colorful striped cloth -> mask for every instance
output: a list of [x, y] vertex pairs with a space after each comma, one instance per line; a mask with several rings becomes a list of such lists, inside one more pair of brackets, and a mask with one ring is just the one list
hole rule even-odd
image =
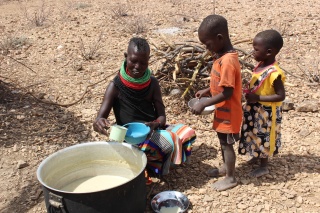
[[185, 125], [181, 124], [177, 124], [169, 126], [164, 130], [156, 130], [149, 139], [142, 143], [138, 145], [141, 150], [144, 151], [147, 156], [148, 161], [147, 166], [150, 170], [151, 169], [157, 174], [165, 175], [169, 173], [170, 165], [179, 165], [186, 161], [187, 157], [191, 155], [191, 144], [195, 141], [196, 137], [195, 131], [191, 128]]

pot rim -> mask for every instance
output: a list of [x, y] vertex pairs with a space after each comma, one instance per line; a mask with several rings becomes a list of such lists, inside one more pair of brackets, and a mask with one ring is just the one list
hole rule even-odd
[[[144, 152], [137, 148], [137, 147], [130, 144], [124, 143], [115, 142], [111, 141], [112, 142], [106, 141], [97, 141], [95, 142], [86, 142], [70, 146], [57, 151], [53, 153], [44, 159], [39, 165], [37, 169], [36, 175], [38, 180], [41, 184], [43, 186], [54, 191], [59, 192], [70, 194], [86, 194], [99, 192], [109, 190], [123, 185], [131, 181], [139, 176], [145, 169], [147, 162], [147, 158]], [[86, 146], [101, 145], [99, 144], [104, 145], [108, 143], [109, 144], [115, 144], [118, 146], [125, 146], [129, 148], [135, 149], [142, 153], [143, 162], [143, 166], [140, 172], [133, 178], [127, 181], [120, 185], [112, 187], [113, 188], [104, 189], [95, 191], [85, 192], [72, 192], [60, 190], [57, 189], [49, 186], [42, 180], [41, 174], [40, 174], [42, 169], [45, 165], [48, 162], [53, 158], [62, 153], [76, 148]]]

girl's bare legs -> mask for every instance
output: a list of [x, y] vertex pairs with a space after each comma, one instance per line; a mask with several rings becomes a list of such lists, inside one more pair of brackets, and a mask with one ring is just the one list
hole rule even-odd
[[260, 167], [256, 169], [249, 173], [249, 176], [254, 177], [260, 177], [264, 175], [269, 174], [268, 165], [268, 158], [261, 158], [260, 161]]
[[246, 162], [249, 164], [256, 164], [254, 163], [258, 162], [259, 158], [255, 157], [253, 157]]

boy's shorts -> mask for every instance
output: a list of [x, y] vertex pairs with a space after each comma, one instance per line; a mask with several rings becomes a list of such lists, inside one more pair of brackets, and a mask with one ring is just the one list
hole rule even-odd
[[225, 133], [221, 133], [217, 132], [218, 137], [221, 145], [233, 144], [239, 140], [240, 138], [240, 133], [231, 133], [227, 134]]

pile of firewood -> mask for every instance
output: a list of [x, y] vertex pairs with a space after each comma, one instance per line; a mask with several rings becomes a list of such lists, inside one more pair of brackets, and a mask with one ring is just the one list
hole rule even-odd
[[[189, 41], [182, 43], [170, 43], [164, 36], [162, 38], [164, 42], [161, 46], [151, 42], [153, 54], [151, 58], [151, 62], [154, 66], [153, 71], [155, 76], [159, 81], [164, 93], [167, 94], [174, 89], [181, 89], [181, 98], [185, 98], [187, 96], [194, 96], [194, 93], [199, 90], [209, 86], [210, 73], [213, 62], [213, 58], [210, 52], [207, 51], [204, 46], [197, 42], [193, 41]], [[239, 54], [239, 62], [241, 63], [242, 69], [243, 84], [246, 84], [250, 78], [253, 67], [251, 54], [245, 51], [235, 47], [235, 49]]]

